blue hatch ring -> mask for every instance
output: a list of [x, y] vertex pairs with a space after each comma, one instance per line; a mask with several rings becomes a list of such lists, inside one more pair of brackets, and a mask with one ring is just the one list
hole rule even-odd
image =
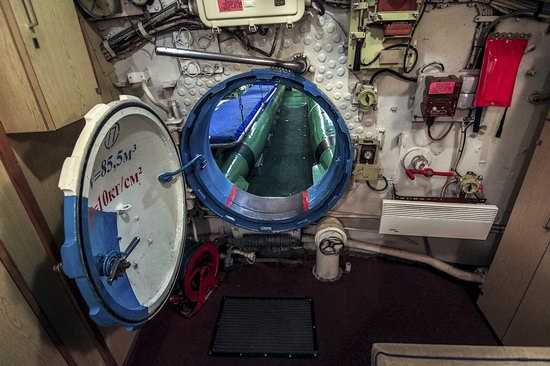
[[[301, 77], [288, 73], [265, 69], [260, 69], [238, 75], [219, 83], [209, 90], [195, 105], [189, 115], [183, 128], [180, 145], [183, 165], [187, 163], [197, 156], [202, 155], [207, 161], [186, 174], [187, 182], [200, 200], [210, 209], [222, 218], [233, 224], [250, 230], [269, 233], [291, 230], [316, 222], [333, 207], [346, 189], [351, 176], [353, 157], [353, 146], [346, 124], [335, 106], [313, 83]], [[336, 147], [333, 161], [322, 179], [305, 191], [288, 197], [262, 197], [253, 195], [238, 188], [226, 179], [218, 167], [211, 152], [209, 141], [209, 128], [210, 118], [217, 104], [227, 93], [247, 84], [257, 82], [276, 82], [301, 91], [316, 101], [333, 121], [336, 132]]]

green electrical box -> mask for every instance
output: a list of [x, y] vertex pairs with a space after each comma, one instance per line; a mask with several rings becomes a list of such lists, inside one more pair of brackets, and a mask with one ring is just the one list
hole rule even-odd
[[391, 3], [386, 0], [366, 0], [352, 3], [350, 14], [350, 23], [348, 45], [348, 67], [357, 71], [361, 69], [394, 68], [402, 68], [405, 62], [408, 67], [414, 63], [414, 57], [413, 53], [408, 53], [406, 63], [404, 60], [407, 49], [406, 44], [411, 44], [411, 39], [412, 30], [419, 15], [419, 3], [413, 1], [412, 10], [391, 10]]

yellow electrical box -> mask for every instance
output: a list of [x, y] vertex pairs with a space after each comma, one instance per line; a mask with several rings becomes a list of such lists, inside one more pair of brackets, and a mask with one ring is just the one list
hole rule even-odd
[[252, 30], [256, 30], [258, 25], [277, 24], [286, 24], [290, 27], [304, 16], [305, 6], [312, 2], [309, 0], [191, 0], [189, 4], [191, 12], [199, 16], [201, 20], [205, 25], [218, 31], [222, 27], [235, 27], [244, 26], [248, 27]]
[[375, 139], [360, 139], [357, 144], [355, 163], [353, 174], [355, 181], [378, 181], [380, 174], [379, 159], [378, 155], [380, 147], [380, 142]]

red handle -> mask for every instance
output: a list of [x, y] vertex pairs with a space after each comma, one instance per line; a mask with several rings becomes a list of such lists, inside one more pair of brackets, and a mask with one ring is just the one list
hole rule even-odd
[[436, 171], [430, 168], [426, 168], [422, 170], [415, 169], [409, 168], [410, 169], [406, 169], [406, 174], [409, 179], [414, 180], [415, 180], [415, 175], [422, 175], [428, 178], [430, 178], [435, 175], [440, 176], [453, 177], [454, 175], [452, 172]]

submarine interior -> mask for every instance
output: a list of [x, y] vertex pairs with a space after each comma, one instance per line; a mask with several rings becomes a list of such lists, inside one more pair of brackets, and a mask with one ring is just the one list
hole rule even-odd
[[550, 365], [550, 61], [550, 2], [546, 0], [6, 0], [0, 2], [0, 186], [1, 210], [0, 248], [0, 365], [326, 365], [421, 366]]

